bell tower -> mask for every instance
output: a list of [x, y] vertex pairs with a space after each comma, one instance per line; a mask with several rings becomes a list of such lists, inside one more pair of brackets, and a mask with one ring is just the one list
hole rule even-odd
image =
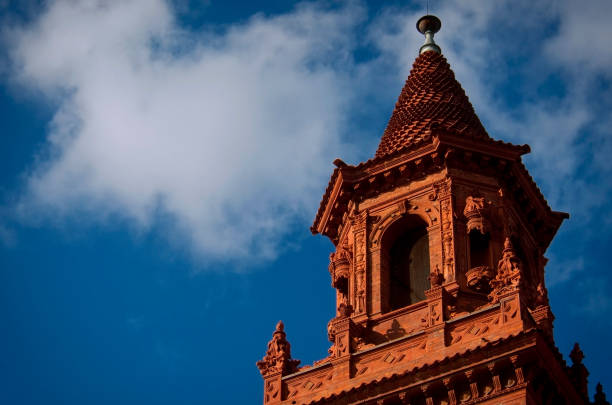
[[257, 363], [264, 378], [264, 404], [271, 404], [541, 404], [591, 404], [587, 396], [587, 374], [578, 345], [572, 352], [573, 366], [567, 366], [553, 341], [553, 317], [548, 300], [544, 277], [545, 251], [567, 214], [551, 210], [520, 158], [531, 150], [528, 145], [515, 145], [492, 139], [483, 126], [433, 36], [442, 28], [439, 18], [427, 14], [417, 22], [417, 28], [426, 38], [403, 89], [373, 158], [354, 167], [338, 159], [311, 229], [313, 233], [327, 236], [336, 245], [329, 264], [332, 286], [337, 290], [336, 315], [328, 324], [329, 356], [301, 369], [291, 357], [282, 324], [277, 328], [264, 359]]

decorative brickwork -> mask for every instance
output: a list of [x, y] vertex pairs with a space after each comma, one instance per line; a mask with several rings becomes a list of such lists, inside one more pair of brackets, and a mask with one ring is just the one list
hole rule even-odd
[[[426, 27], [437, 27], [435, 18], [427, 17], [423, 29], [428, 37], [405, 85], [374, 159], [354, 167], [338, 160], [310, 231], [329, 237], [336, 249], [330, 256], [331, 285], [336, 289], [336, 316], [328, 322], [329, 356], [301, 369], [292, 357], [281, 323], [277, 328], [263, 360], [257, 363], [264, 378], [264, 404], [436, 404], [534, 404], [587, 405], [587, 371], [582, 362], [583, 355], [577, 345], [571, 353], [573, 365], [568, 368], [552, 339], [554, 317], [550, 308], [544, 279], [545, 251], [567, 214], [551, 210], [520, 159], [530, 149], [490, 139], [461, 88]], [[595, 404], [607, 404], [603, 390], [598, 387]]]

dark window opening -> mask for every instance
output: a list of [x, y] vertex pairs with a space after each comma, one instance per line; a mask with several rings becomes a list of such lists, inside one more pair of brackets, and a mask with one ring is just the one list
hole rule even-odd
[[390, 298], [389, 302], [390, 310], [398, 309], [425, 299], [425, 291], [430, 288], [429, 274], [430, 276], [429, 244], [427, 230], [422, 229], [413, 229], [399, 236], [393, 244], [389, 252]]
[[469, 235], [470, 253], [470, 268], [473, 268], [481, 266], [491, 266], [490, 260], [489, 247], [489, 235], [488, 233], [484, 235], [477, 230], [472, 230]]

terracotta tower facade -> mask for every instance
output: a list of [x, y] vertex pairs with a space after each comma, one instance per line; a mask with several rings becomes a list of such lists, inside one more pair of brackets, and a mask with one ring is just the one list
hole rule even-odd
[[[573, 365], [568, 367], [553, 342], [553, 315], [549, 305], [544, 277], [545, 251], [567, 214], [552, 211], [520, 159], [530, 147], [493, 140], [483, 127], [465, 93], [433, 38], [441, 24], [435, 16], [424, 16], [416, 25], [426, 38], [398, 100], [374, 158], [354, 167], [338, 159], [311, 229], [313, 233], [327, 236], [336, 246], [329, 263], [332, 285], [337, 291], [336, 316], [328, 323], [329, 356], [309, 366], [298, 367], [299, 361], [293, 359], [282, 323], [278, 324], [263, 360], [256, 362], [264, 378], [264, 404], [406, 404], [417, 405], [472, 404], [590, 404], [587, 391], [587, 371], [582, 362], [583, 355], [577, 345], [571, 353]], [[597, 404], [607, 403], [599, 386]]]

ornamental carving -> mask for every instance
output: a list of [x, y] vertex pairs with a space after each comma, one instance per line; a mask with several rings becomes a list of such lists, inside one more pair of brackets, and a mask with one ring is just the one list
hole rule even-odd
[[496, 276], [490, 283], [492, 291], [489, 295], [490, 299], [494, 302], [499, 301], [499, 297], [506, 292], [518, 289], [521, 281], [522, 267], [522, 263], [515, 250], [509, 238], [507, 237], [504, 243], [504, 248], [502, 253], [502, 257], [498, 263]]
[[494, 271], [488, 266], [478, 266], [468, 270], [466, 273], [467, 285], [472, 289], [479, 292], [488, 292], [490, 289], [490, 282], [494, 275]]
[[359, 314], [365, 312], [366, 290], [366, 248], [366, 240], [365, 229], [355, 234], [355, 298], [355, 313]]
[[488, 212], [490, 203], [486, 201], [484, 197], [467, 196], [464, 211], [464, 215], [467, 219], [467, 232], [469, 233], [473, 230], [477, 230], [483, 235], [489, 232]]
[[400, 323], [395, 319], [392, 322], [391, 328], [388, 329], [385, 334], [388, 340], [394, 340], [403, 336], [407, 334], [405, 329], [401, 327]]
[[356, 313], [363, 313], [365, 310], [365, 294], [366, 296], [365, 287], [365, 270], [362, 268], [358, 270], [356, 276], [357, 285], [356, 300]]
[[272, 340], [268, 343], [267, 352], [263, 359], [255, 363], [264, 377], [270, 374], [279, 373], [282, 375], [287, 375], [296, 372], [300, 361], [291, 358], [290, 345], [286, 339], [286, 335], [284, 331], [284, 325], [282, 321], [279, 321], [273, 334]]
[[499, 317], [490, 317], [485, 319], [479, 320], [451, 330], [450, 333], [450, 344], [455, 344], [461, 341], [469, 340], [474, 338], [479, 337], [496, 328], [499, 323]]
[[434, 270], [430, 273], [429, 279], [430, 281], [430, 285], [433, 287], [441, 286], [445, 280], [443, 273], [442, 273], [437, 265], [436, 265]]
[[453, 222], [452, 201], [450, 196], [447, 198], [440, 201], [441, 225], [441, 230], [443, 262], [443, 271], [444, 279], [448, 282], [454, 280], [454, 257], [455, 259], [454, 251]]
[[346, 295], [348, 291], [348, 283], [350, 271], [350, 267], [352, 262], [352, 256], [349, 245], [345, 244], [338, 247], [336, 251], [330, 255], [330, 260], [329, 269], [332, 279], [332, 286]]
[[518, 317], [520, 309], [519, 300], [515, 297], [508, 298], [501, 301], [500, 310], [501, 308], [501, 322], [504, 324], [510, 322]]
[[281, 382], [277, 380], [270, 380], [265, 383], [264, 394], [264, 402], [267, 403], [279, 399], [281, 391]]

